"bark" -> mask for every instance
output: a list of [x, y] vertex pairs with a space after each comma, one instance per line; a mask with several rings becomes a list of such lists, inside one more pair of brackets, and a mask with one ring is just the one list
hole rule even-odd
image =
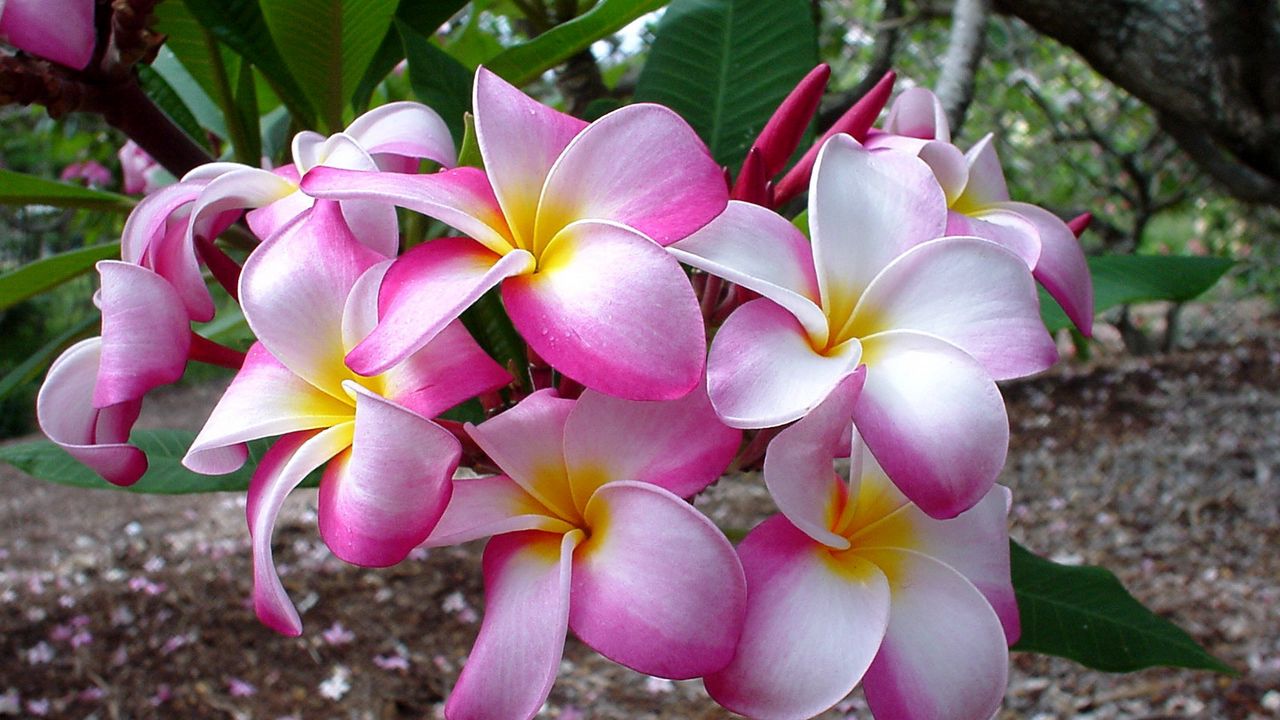
[[1274, 0], [996, 0], [996, 10], [1019, 17], [1034, 29], [1074, 49], [1100, 73], [1152, 107], [1163, 126], [1198, 164], [1241, 200], [1280, 206], [1280, 72], [1280, 13]]
[[945, 110], [953, 136], [958, 134], [974, 94], [976, 72], [984, 51], [985, 32], [991, 11], [991, 0], [956, 0], [952, 15], [952, 23], [948, 48], [937, 84], [936, 92]]

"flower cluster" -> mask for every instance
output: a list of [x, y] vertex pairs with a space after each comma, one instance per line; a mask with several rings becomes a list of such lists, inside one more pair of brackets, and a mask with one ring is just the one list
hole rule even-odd
[[[127, 438], [147, 392], [180, 377], [189, 358], [239, 368], [183, 462], [194, 471], [219, 475], [247, 462], [247, 441], [275, 438], [253, 473], [247, 507], [253, 552], [255, 608], [263, 622], [286, 635], [302, 632], [301, 619], [275, 572], [270, 537], [284, 498], [310, 474], [320, 472], [317, 521], [323, 541], [344, 561], [375, 567], [399, 563], [418, 545], [443, 546], [488, 537], [483, 566], [487, 606], [476, 644], [445, 708], [448, 718], [530, 718], [543, 706], [555, 679], [567, 629], [604, 656], [641, 672], [670, 679], [703, 678], [709, 694], [728, 709], [758, 718], [808, 717], [824, 711], [861, 684], [877, 718], [988, 718], [999, 705], [1019, 624], [1009, 574], [1008, 491], [997, 485], [1010, 433], [997, 381], [1040, 372], [1056, 360], [1055, 345], [1039, 318], [1037, 279], [1087, 334], [1093, 310], [1085, 260], [1068, 225], [1038, 207], [1010, 201], [989, 136], [965, 154], [953, 145], [937, 101], [924, 89], [902, 92], [881, 128], [871, 127], [889, 97], [891, 79], [877, 87], [784, 175], [827, 79], [825, 67], [805, 79], [762, 132], [732, 185], [689, 125], [665, 107], [627, 105], [589, 124], [542, 105], [482, 68], [473, 86], [478, 167], [462, 166], [442, 118], [421, 104], [395, 103], [373, 110], [331, 138], [305, 132], [293, 140], [294, 165], [269, 171], [221, 162], [200, 168], [144, 199], [125, 226], [121, 260], [100, 263], [102, 335], [76, 345], [55, 363], [38, 400], [39, 419], [50, 437], [113, 483], [130, 484], [146, 471], [146, 458]], [[689, 500], [754, 453], [779, 512], [734, 545]], [[458, 318], [492, 290], [526, 345], [533, 372], [495, 362]], [[213, 343], [191, 329], [215, 315], [205, 272], [238, 302], [256, 341], [245, 355]], [[426, 214], [458, 231], [402, 251], [395, 207]], [[257, 242], [241, 265], [213, 241], [240, 222]], [[480, 396], [489, 419], [464, 425], [441, 418], [447, 410]], [[807, 187], [806, 227], [777, 213]], [[488, 474], [457, 473], [464, 462]]]

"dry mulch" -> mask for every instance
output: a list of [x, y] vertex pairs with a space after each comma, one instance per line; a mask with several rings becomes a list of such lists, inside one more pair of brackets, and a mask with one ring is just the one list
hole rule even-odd
[[[66, 718], [436, 718], [478, 628], [482, 602], [478, 544], [417, 553], [398, 567], [378, 571], [349, 567], [329, 555], [314, 530], [314, 492], [298, 492], [277, 529], [276, 546], [286, 586], [303, 611], [306, 634], [297, 640], [277, 636], [257, 623], [249, 606], [250, 572], [242, 496], [161, 497], [69, 489], [30, 480], [4, 466], [0, 478], [0, 716]], [[1026, 545], [1061, 562], [1100, 564], [1114, 570], [1133, 594], [1183, 628], [1242, 674], [1236, 678], [1164, 668], [1111, 676], [1051, 658], [1016, 654], [1002, 718], [1280, 718], [1280, 344], [1280, 322], [1263, 307], [1245, 313], [1216, 309], [1189, 314], [1198, 325], [1188, 348], [1159, 357], [1131, 358], [1112, 351], [1089, 363], [1064, 363], [1042, 376], [1006, 386], [1014, 441], [1003, 479], [1016, 493], [1011, 533]], [[696, 683], [651, 679], [612, 664], [571, 639], [544, 718], [725, 718]], [[724, 480], [698, 503], [719, 522], [744, 526], [771, 509], [757, 477]], [[144, 424], [197, 427], [216, 397], [216, 387], [173, 389], [150, 402]], [[869, 717], [858, 692], [822, 718]]]

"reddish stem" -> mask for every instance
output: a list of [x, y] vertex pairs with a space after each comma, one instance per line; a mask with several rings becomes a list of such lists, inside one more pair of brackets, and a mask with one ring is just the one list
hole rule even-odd
[[242, 367], [246, 354], [203, 337], [193, 331], [191, 335], [191, 343], [187, 358], [195, 361], [236, 370]]
[[201, 258], [218, 282], [230, 296], [238, 302], [238, 285], [241, 269], [240, 265], [227, 255], [210, 240], [199, 235], [196, 239], [196, 248]]

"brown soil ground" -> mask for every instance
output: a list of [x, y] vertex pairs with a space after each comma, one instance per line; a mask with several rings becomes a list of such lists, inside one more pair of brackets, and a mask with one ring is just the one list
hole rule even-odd
[[[350, 567], [330, 556], [315, 532], [313, 492], [298, 492], [276, 532], [276, 546], [286, 586], [302, 608], [306, 632], [300, 639], [281, 638], [258, 624], [249, 606], [250, 568], [242, 496], [163, 497], [68, 489], [35, 481], [3, 467], [0, 478], [0, 716], [66, 718], [441, 718], [442, 703], [478, 630], [482, 601], [478, 544], [419, 553], [397, 567], [378, 571]], [[1110, 350], [1090, 363], [1065, 363], [1040, 377], [1006, 386], [1014, 439], [1003, 481], [1014, 489], [1013, 536], [1057, 561], [1102, 564], [1114, 570], [1133, 594], [1180, 626], [1242, 674], [1232, 679], [1201, 672], [1155, 669], [1127, 675], [1106, 675], [1057, 659], [1016, 654], [1003, 718], [1280, 718], [1280, 321], [1262, 306], [1189, 311], [1189, 347], [1159, 357], [1131, 358]], [[540, 718], [726, 718], [695, 682], [671, 683], [619, 668], [570, 638], [556, 687]], [[698, 503], [718, 520], [745, 526], [771, 509], [757, 477], [723, 481]], [[173, 389], [150, 401], [144, 425], [196, 428], [216, 399], [217, 387]], [[870, 717], [857, 692], [822, 718]]]

